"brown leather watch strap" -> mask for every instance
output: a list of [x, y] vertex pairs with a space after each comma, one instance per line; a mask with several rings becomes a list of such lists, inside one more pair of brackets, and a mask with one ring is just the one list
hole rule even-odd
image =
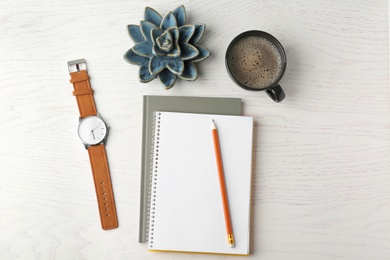
[[70, 73], [71, 78], [70, 82], [73, 84], [74, 89], [73, 93], [76, 97], [77, 102], [81, 118], [92, 115], [96, 115], [97, 111], [94, 100], [93, 95], [93, 90], [91, 87], [89, 78], [88, 74], [86, 70], [83, 70]]
[[102, 143], [101, 145], [91, 146], [88, 149], [89, 156], [92, 169], [96, 192], [101, 222], [102, 227], [104, 230], [116, 228], [118, 227], [117, 217], [115, 203], [110, 176], [107, 159], [105, 147]]

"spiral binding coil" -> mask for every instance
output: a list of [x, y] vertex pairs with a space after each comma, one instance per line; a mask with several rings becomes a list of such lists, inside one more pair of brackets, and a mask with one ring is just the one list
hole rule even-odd
[[151, 144], [152, 142], [151, 153], [151, 160], [149, 180], [148, 204], [147, 218], [146, 235], [146, 239], [149, 243], [149, 247], [153, 248], [153, 242], [154, 220], [154, 213], [156, 202], [156, 187], [158, 175], [157, 177], [158, 162], [159, 142], [160, 128], [159, 130], [161, 114], [160, 112], [154, 112], [152, 129], [152, 137]]

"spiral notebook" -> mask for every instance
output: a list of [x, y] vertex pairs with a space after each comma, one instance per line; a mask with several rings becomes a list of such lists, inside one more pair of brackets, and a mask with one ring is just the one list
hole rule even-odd
[[153, 113], [156, 111], [163, 111], [187, 113], [215, 114], [232, 115], [241, 115], [242, 106], [240, 98], [212, 97], [184, 96], [161, 96], [145, 95], [143, 99], [143, 110], [142, 145], [141, 177], [140, 192], [139, 243], [147, 243], [147, 217], [149, 213], [150, 198], [148, 195], [150, 184], [150, 166], [152, 159], [151, 148]]
[[[151, 199], [149, 222], [149, 232], [148, 249], [154, 251], [176, 251], [229, 254], [245, 255], [249, 254], [250, 220], [251, 182], [253, 117], [166, 112], [155, 112], [154, 142], [152, 170]], [[216, 123], [218, 130], [232, 225], [235, 239], [235, 248], [228, 247], [223, 208], [211, 129], [212, 119]]]

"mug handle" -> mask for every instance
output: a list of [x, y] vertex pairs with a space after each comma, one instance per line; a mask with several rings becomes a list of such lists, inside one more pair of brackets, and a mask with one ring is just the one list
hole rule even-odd
[[266, 90], [266, 92], [270, 98], [277, 102], [277, 103], [282, 101], [285, 97], [285, 93], [281, 86], [279, 85], [277, 85], [273, 87]]

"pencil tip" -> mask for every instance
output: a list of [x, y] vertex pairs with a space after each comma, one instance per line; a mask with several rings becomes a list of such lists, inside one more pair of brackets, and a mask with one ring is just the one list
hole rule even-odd
[[212, 119], [211, 128], [212, 130], [216, 129], [216, 125], [215, 124], [214, 119]]

